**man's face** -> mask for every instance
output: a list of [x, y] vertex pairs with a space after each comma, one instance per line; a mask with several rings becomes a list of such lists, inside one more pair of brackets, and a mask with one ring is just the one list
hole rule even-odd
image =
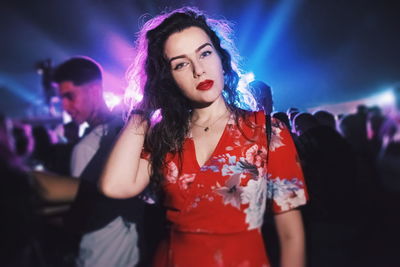
[[63, 108], [72, 118], [76, 123], [80, 124], [88, 120], [92, 116], [93, 112], [93, 106], [91, 95], [92, 88], [92, 84], [85, 84], [78, 86], [74, 85], [74, 83], [70, 81], [65, 81], [58, 84], [59, 91], [62, 101]]

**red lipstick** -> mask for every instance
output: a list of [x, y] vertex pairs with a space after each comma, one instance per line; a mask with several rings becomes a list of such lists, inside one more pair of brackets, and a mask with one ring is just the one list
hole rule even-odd
[[204, 90], [202, 91], [208, 90], [213, 86], [214, 82], [213, 80], [206, 80], [202, 82], [197, 85], [196, 89], [199, 90]]

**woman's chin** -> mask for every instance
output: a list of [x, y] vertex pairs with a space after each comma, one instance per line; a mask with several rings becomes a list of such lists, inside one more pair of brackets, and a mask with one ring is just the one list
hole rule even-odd
[[218, 94], [220, 95], [214, 95], [210, 97], [205, 97], [205, 98], [194, 101], [190, 101], [192, 102], [192, 107], [195, 108], [205, 108], [210, 106], [213, 104], [217, 104], [219, 103], [224, 104], [225, 102], [224, 98], [223, 98], [222, 94]]
[[197, 101], [196, 102], [192, 102], [192, 107], [195, 109], [206, 108], [213, 104], [215, 102], [213, 101], [200, 101], [202, 102]]

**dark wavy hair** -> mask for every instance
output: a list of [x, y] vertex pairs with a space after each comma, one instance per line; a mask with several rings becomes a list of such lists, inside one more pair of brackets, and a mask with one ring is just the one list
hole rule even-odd
[[[179, 32], [190, 27], [198, 27], [206, 32], [221, 59], [224, 72], [224, 83], [223, 96], [228, 107], [235, 116], [236, 120], [240, 117], [245, 117], [245, 112], [237, 107], [241, 99], [237, 87], [239, 78], [236, 58], [232, 58], [228, 50], [237, 55], [230, 37], [232, 30], [226, 21], [207, 18], [202, 12], [194, 8], [185, 7], [169, 13], [160, 15], [150, 20], [144, 25], [139, 33], [136, 45], [136, 57], [128, 73], [128, 78], [130, 85], [127, 95], [132, 109], [143, 111], [147, 120], [158, 109], [161, 114], [161, 120], [151, 126], [150, 130], [145, 140], [145, 148], [151, 155], [150, 159], [152, 164], [151, 175], [151, 182], [159, 189], [163, 179], [162, 170], [166, 163], [165, 159], [166, 153], [177, 153], [181, 156], [183, 142], [188, 133], [192, 107], [188, 99], [184, 96], [172, 77], [170, 65], [164, 55], [164, 46], [168, 37], [174, 33]], [[135, 94], [142, 91], [143, 99], [138, 103]]]

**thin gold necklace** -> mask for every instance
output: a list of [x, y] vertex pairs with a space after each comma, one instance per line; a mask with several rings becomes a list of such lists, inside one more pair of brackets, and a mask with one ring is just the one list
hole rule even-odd
[[203, 128], [205, 132], [208, 132], [213, 125], [226, 115], [229, 111], [227, 108], [226, 112], [225, 112], [213, 122], [209, 125], [208, 126], [204, 126], [197, 124], [191, 120], [190, 121], [192, 124], [198, 127], [199, 127]]

